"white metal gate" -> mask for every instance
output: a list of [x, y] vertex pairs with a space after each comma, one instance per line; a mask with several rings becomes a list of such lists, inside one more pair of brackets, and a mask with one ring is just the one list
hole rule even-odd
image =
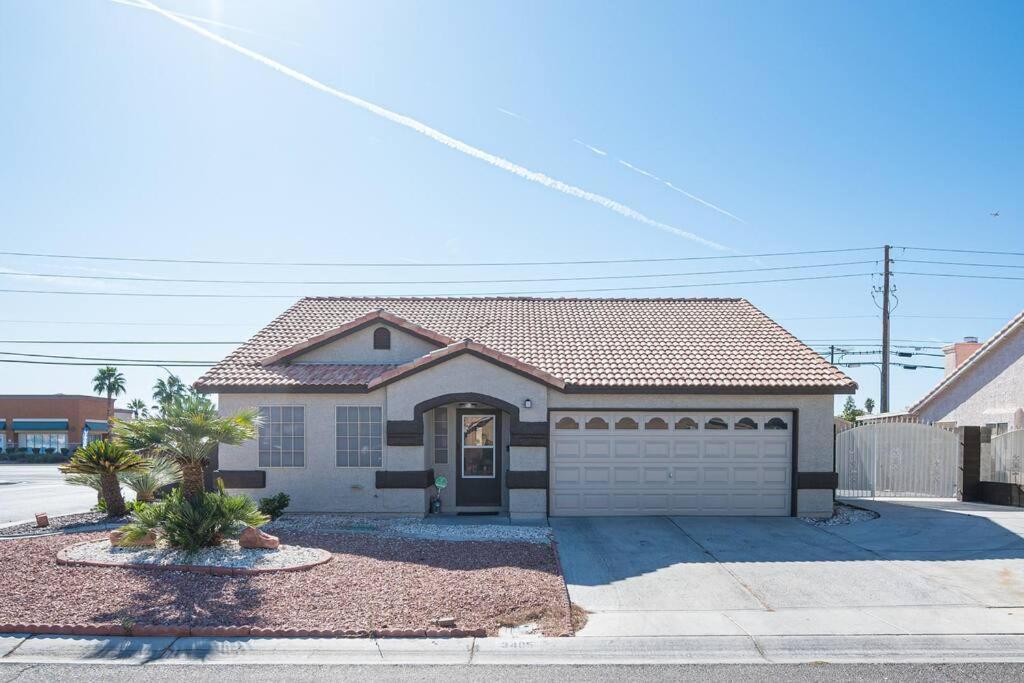
[[866, 424], [840, 432], [836, 436], [836, 464], [839, 480], [837, 495], [848, 497], [924, 497], [947, 498], [955, 497], [956, 489], [959, 442], [956, 432], [927, 424], [904, 422]]
[[1016, 430], [992, 437], [990, 446], [992, 475], [992, 481], [1007, 483], [1024, 484], [1024, 430]]

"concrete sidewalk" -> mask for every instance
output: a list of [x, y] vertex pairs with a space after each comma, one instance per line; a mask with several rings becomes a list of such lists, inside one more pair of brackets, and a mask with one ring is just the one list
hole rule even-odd
[[0, 664], [111, 663], [160, 667], [199, 664], [345, 664], [518, 665], [678, 663], [682, 664], [781, 663], [1024, 662], [1024, 635], [758, 636], [704, 636], [648, 638], [494, 638], [438, 640], [422, 639], [365, 639], [157, 638], [0, 635]]

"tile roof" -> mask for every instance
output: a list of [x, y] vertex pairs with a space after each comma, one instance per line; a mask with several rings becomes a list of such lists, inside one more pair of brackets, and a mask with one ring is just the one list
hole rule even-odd
[[267, 389], [364, 385], [397, 366], [297, 365], [274, 363], [265, 367], [260, 361], [381, 309], [443, 338], [473, 341], [565, 383], [567, 390], [675, 388], [697, 391], [749, 391], [852, 393], [857, 387], [853, 381], [744, 299], [599, 299], [408, 297], [311, 297], [300, 300], [200, 378], [195, 387], [208, 392]]
[[1024, 329], [1024, 310], [1005, 325], [990, 338], [980, 346], [958, 367], [954, 371], [944, 378], [920, 400], [906, 410], [910, 413], [916, 413], [962, 377], [972, 372], [992, 350], [1005, 340], [1017, 329]]

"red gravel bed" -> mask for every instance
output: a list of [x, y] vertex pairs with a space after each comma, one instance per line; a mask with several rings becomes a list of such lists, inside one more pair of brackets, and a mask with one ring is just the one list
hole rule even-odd
[[571, 634], [568, 597], [552, 546], [526, 543], [458, 542], [384, 539], [368, 534], [282, 535], [282, 542], [326, 549], [333, 553], [333, 560], [305, 571], [243, 576], [223, 576], [173, 571], [155, 572], [137, 569], [63, 566], [56, 562], [57, 551], [73, 543], [104, 538], [94, 532], [0, 542], [0, 576], [4, 577], [0, 610], [0, 625], [88, 625], [103, 633], [122, 632], [127, 625], [137, 634], [176, 626], [175, 635], [208, 633], [226, 635], [441, 635], [433, 620], [454, 616], [459, 636], [477, 632], [495, 636], [499, 627], [524, 620], [535, 621], [546, 636]]

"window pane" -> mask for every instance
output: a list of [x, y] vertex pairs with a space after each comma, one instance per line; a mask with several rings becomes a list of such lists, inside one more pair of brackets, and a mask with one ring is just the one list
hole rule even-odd
[[490, 446], [494, 445], [494, 416], [464, 415], [462, 420], [463, 428], [463, 444], [470, 446]]
[[633, 419], [629, 417], [623, 417], [616, 422], [615, 427], [618, 430], [634, 430], [638, 429], [638, 423]]
[[694, 430], [698, 429], [698, 425], [696, 421], [691, 418], [687, 417], [683, 417], [678, 420], [675, 425], [675, 429], [680, 430]]
[[338, 406], [336, 410], [336, 466], [341, 467], [380, 467], [383, 436], [382, 411], [381, 407], [365, 406]]
[[463, 476], [470, 476], [489, 477], [494, 476], [494, 471], [495, 457], [493, 448], [465, 448], [463, 451]]
[[578, 423], [572, 418], [567, 416], [558, 420], [555, 427], [560, 430], [575, 430], [579, 428]]
[[589, 420], [585, 423], [585, 428], [589, 430], [608, 430], [608, 423], [603, 419], [599, 417], [594, 417]]
[[717, 417], [713, 417], [707, 421], [705, 425], [705, 429], [712, 430], [723, 430], [728, 429], [728, 426], [724, 419]]
[[772, 417], [765, 425], [765, 430], [784, 430], [788, 428], [786, 421], [778, 417]]
[[752, 419], [748, 417], [745, 417], [740, 419], [735, 423], [734, 428], [738, 430], [757, 430], [758, 426], [756, 422]]

